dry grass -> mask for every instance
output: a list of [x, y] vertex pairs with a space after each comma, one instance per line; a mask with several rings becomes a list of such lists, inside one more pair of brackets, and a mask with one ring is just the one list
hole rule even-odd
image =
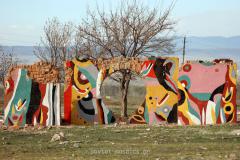
[[[132, 125], [116, 126], [110, 125], [108, 126], [71, 126], [47, 129], [47, 128], [41, 130], [32, 128], [26, 129], [22, 129], [15, 131], [0, 130], [1, 143], [0, 144], [0, 155], [1, 159], [210, 159], [214, 160], [221, 159], [240, 159], [240, 125], [204, 126], [185, 127], [175, 126], [148, 126], [144, 125], [136, 126]], [[53, 135], [61, 132], [65, 133], [64, 139], [60, 141], [50, 142]]]

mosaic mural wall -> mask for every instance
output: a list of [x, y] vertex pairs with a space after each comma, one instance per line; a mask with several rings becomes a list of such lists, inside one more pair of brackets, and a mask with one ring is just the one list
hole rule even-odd
[[115, 121], [115, 119], [112, 113], [104, 104], [101, 97], [100, 92], [100, 86], [102, 79], [102, 71], [99, 72], [96, 66], [89, 60], [82, 60], [74, 59], [74, 60], [66, 62], [65, 71], [66, 75], [65, 79], [64, 102], [64, 119], [67, 123], [83, 125], [81, 124], [108, 124]]
[[180, 69], [178, 86], [179, 88], [180, 98], [178, 106], [178, 124], [183, 125], [193, 125], [218, 124], [230, 122], [236, 122], [236, 91], [237, 69], [236, 64], [234, 64], [230, 61], [226, 62], [214, 61], [216, 62], [188, 62]]
[[[146, 60], [142, 60], [134, 58], [126, 58], [120, 57], [108, 60], [101, 60], [93, 61], [85, 59], [75, 59], [66, 62], [65, 67], [64, 109], [64, 119], [67, 123], [80, 125], [89, 124], [107, 124], [115, 122], [116, 118], [111, 111], [105, 105], [102, 100], [100, 89], [104, 79], [116, 71], [123, 69], [128, 69], [138, 74], [142, 78], [146, 88], [146, 94], [145, 99], [142, 103], [129, 118], [130, 124], [146, 124], [177, 123], [180, 125], [202, 125], [211, 124], [232, 123], [236, 122], [236, 97], [237, 65], [230, 60], [216, 60], [212, 62], [204, 62], [188, 61], [179, 69], [179, 63], [178, 58], [151, 58]], [[49, 64], [44, 62], [40, 62], [33, 65], [28, 65], [18, 66], [11, 68], [5, 80], [4, 111], [3, 123], [7, 126], [44, 125], [42, 126], [60, 125], [60, 93], [59, 74], [58, 70]]]
[[117, 58], [110, 60], [99, 60], [94, 64], [89, 60], [80, 60], [76, 59], [66, 62], [66, 66], [65, 70], [66, 76], [65, 81], [64, 104], [64, 118], [66, 122], [73, 124], [94, 124], [92, 123], [104, 124], [113, 123], [115, 119], [111, 111], [104, 105], [100, 92], [100, 88], [105, 78], [120, 69], [130, 69], [143, 77], [147, 92], [145, 101], [130, 118], [130, 123], [135, 124], [141, 124], [145, 123], [152, 124], [166, 122], [173, 122], [177, 123], [177, 113], [178, 91], [177, 85], [178, 75], [178, 58], [159, 58], [152, 60], [141, 61], [138, 59], [131, 59]]
[[100, 88], [105, 78], [120, 69], [130, 69], [141, 76], [146, 87], [146, 96], [143, 102], [129, 118], [130, 124], [156, 124], [168, 122], [169, 123], [177, 123], [180, 125], [186, 125], [215, 124], [231, 122], [236, 122], [236, 65], [231, 61], [220, 63], [219, 61], [211, 62], [189, 62], [183, 65], [180, 69], [180, 74], [178, 69], [179, 63], [178, 58], [154, 58], [142, 61], [138, 59], [127, 59], [121, 58], [109, 60], [99, 60], [95, 62], [88, 60], [81, 60], [75, 59], [66, 63], [66, 69], [65, 90], [64, 94], [65, 100], [65, 119], [68, 123], [75, 124], [108, 124], [115, 121], [115, 118], [111, 111], [104, 105], [100, 92]]
[[143, 103], [135, 112], [130, 118], [130, 123], [135, 124], [157, 124], [165, 122], [173, 123], [177, 123], [177, 116], [178, 94], [178, 89], [177, 85], [178, 77], [178, 58], [155, 58], [152, 60], [147, 60], [143, 62], [141, 69], [141, 75], [144, 81], [146, 88], [146, 95], [145, 100]]
[[[5, 81], [4, 109], [4, 124], [7, 126], [19, 126], [24, 127], [26, 124], [31, 125], [40, 125], [47, 126], [56, 125], [60, 125], [60, 85], [56, 83], [50, 83], [52, 82], [47, 83], [39, 82], [32, 79], [29, 75], [32, 74], [26, 69], [22, 69], [19, 67], [15, 67], [17, 68], [11, 69]], [[53, 77], [52, 80], [56, 81], [55, 77]], [[29, 66], [25, 68], [32, 67], [33, 66]], [[40, 68], [37, 69], [41, 72]], [[35, 76], [39, 74], [35, 74]]]

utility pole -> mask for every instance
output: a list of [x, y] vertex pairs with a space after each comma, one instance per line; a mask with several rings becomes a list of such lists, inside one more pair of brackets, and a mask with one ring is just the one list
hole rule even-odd
[[185, 57], [186, 51], [185, 53], [186, 40], [186, 36], [184, 36], [183, 47], [183, 59], [182, 63], [183, 65], [185, 61]]

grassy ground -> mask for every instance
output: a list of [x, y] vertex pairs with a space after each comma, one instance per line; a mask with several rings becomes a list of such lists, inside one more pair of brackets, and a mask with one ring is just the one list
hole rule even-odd
[[[85, 126], [87, 127], [74, 126], [46, 129], [24, 129], [13, 131], [9, 131], [0, 129], [0, 135], [1, 139], [0, 148], [0, 155], [1, 159], [213, 159], [240, 159], [240, 125], [206, 126], [185, 127], [175, 126], [151, 126], [151, 127], [143, 125], [139, 126], [110, 126]], [[50, 142], [53, 135], [62, 132], [63, 132], [66, 138], [60, 141]]]
[[[189, 126], [185, 127], [177, 126], [150, 126], [142, 125], [138, 126], [130, 125], [126, 125], [118, 126], [111, 125], [107, 126], [63, 126], [58, 128], [54, 127], [49, 129], [45, 128], [44, 129], [30, 128], [15, 130], [5, 130], [0, 128], [0, 159], [156, 159], [208, 159], [212, 160], [223, 159], [240, 159], [240, 125], [205, 126]], [[119, 102], [105, 99], [106, 104], [109, 105], [112, 110], [117, 113], [120, 111]], [[64, 139], [59, 141], [51, 142], [52, 136], [61, 132], [64, 132]], [[129, 114], [137, 108], [137, 104], [129, 104]], [[239, 94], [238, 95], [238, 99], [240, 99]], [[2, 100], [0, 95], [0, 102]]]

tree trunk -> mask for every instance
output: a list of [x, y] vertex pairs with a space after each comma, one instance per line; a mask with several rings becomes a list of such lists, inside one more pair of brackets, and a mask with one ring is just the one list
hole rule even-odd
[[2, 84], [5, 89], [5, 84], [4, 77], [2, 77], [1, 76], [0, 81]]
[[127, 111], [127, 99], [128, 91], [130, 80], [131, 79], [126, 79], [127, 75], [125, 73], [123, 76], [123, 80], [122, 78], [120, 89], [121, 89], [121, 116], [123, 119], [127, 119], [128, 116]]

